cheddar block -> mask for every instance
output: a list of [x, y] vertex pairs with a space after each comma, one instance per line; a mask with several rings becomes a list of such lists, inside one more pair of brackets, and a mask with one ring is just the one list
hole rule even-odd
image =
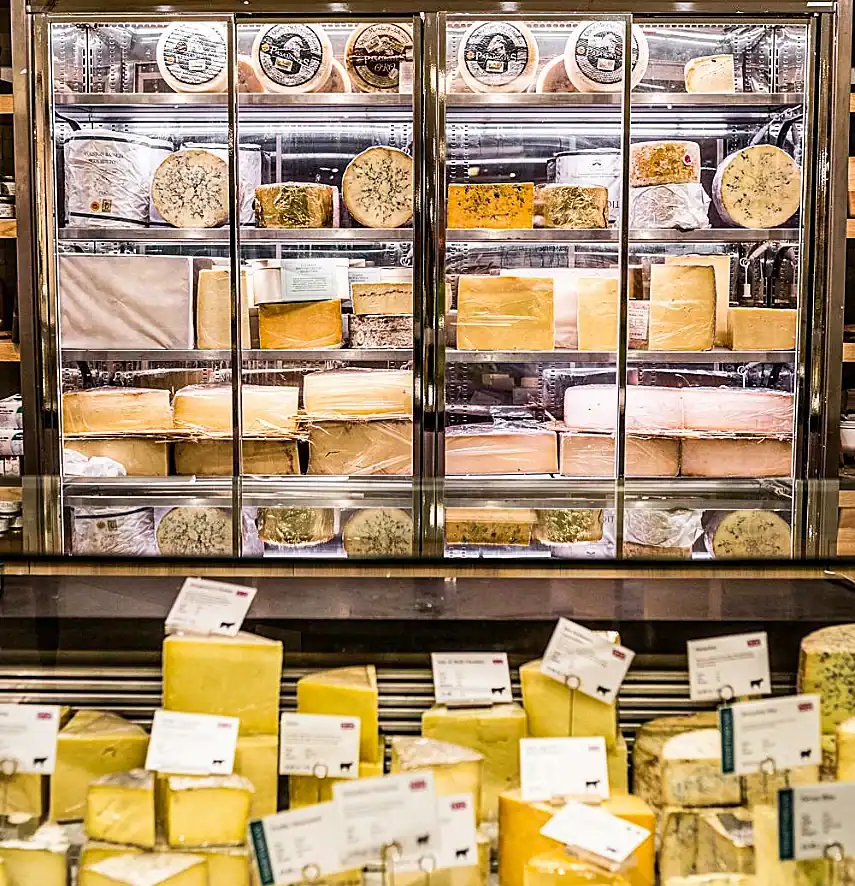
[[354, 314], [360, 316], [374, 315], [391, 316], [411, 316], [413, 312], [413, 284], [404, 281], [398, 282], [384, 282], [355, 282], [351, 284], [351, 297]]
[[667, 351], [700, 351], [713, 349], [715, 335], [716, 299], [716, 276], [713, 268], [708, 266], [685, 266], [662, 264], [653, 264], [651, 268], [649, 331], [649, 349]]
[[728, 338], [730, 347], [734, 350], [794, 350], [796, 345], [796, 336], [798, 311], [794, 309], [739, 307], [730, 309], [728, 316]]
[[448, 475], [514, 474], [519, 473], [556, 473], [558, 469], [556, 432], [548, 428], [510, 427], [487, 425], [462, 425], [449, 428], [446, 434], [446, 451], [445, 470]]
[[554, 319], [553, 284], [551, 278], [464, 275], [460, 277], [458, 287], [457, 343], [460, 350], [539, 350], [550, 351], [554, 349]]
[[617, 346], [617, 333], [619, 294], [619, 280], [609, 277], [581, 277], [577, 282], [578, 338], [579, 350], [588, 351], [614, 351]]
[[202, 857], [206, 862], [208, 880], [206, 886], [249, 886], [254, 881], [252, 865], [249, 850], [245, 845], [240, 847], [206, 847], [187, 850], [187, 854]]
[[515, 184], [450, 184], [448, 192], [447, 217], [447, 227], [453, 229], [487, 228], [494, 229], [529, 229], [533, 227], [534, 205], [534, 183], [529, 183]]
[[314, 423], [309, 430], [309, 474], [352, 476], [361, 475], [411, 475], [413, 466], [413, 426], [410, 420], [390, 421], [350, 421], [340, 422], [330, 421]]
[[209, 886], [206, 860], [201, 856], [166, 852], [115, 856], [81, 869], [79, 873], [78, 886]]
[[237, 742], [234, 766], [234, 773], [247, 779], [253, 785], [254, 791], [252, 798], [251, 815], [253, 819], [273, 814], [278, 810], [278, 734], [271, 735], [240, 735]]
[[247, 735], [272, 735], [278, 732], [280, 691], [283, 649], [281, 643], [241, 631], [236, 637], [189, 635], [171, 635], [163, 642], [163, 708], [170, 710], [238, 717], [240, 721], [240, 733]]
[[714, 343], [716, 347], [725, 347], [729, 346], [728, 331], [728, 325], [731, 279], [731, 256], [727, 254], [689, 254], [678, 256], [665, 256], [665, 265], [673, 264], [691, 266], [712, 266], [715, 276], [716, 298], [715, 332]]
[[308, 373], [303, 379], [303, 403], [306, 412], [314, 419], [344, 420], [411, 416], [413, 399], [413, 376], [411, 370], [351, 369], [341, 371]]
[[113, 713], [88, 710], [81, 710], [59, 732], [57, 746], [57, 760], [50, 787], [50, 820], [59, 822], [83, 819], [86, 809], [87, 792], [90, 784], [103, 776], [144, 767], [148, 744], [148, 736], [142, 728]]
[[189, 848], [209, 846], [241, 845], [245, 842], [254, 786], [246, 779], [238, 775], [197, 777], [169, 776], [166, 780], [165, 813], [165, 836], [170, 847]]
[[566, 849], [555, 849], [549, 852], [536, 855], [525, 863], [523, 882], [525, 886], [570, 886], [574, 884], [581, 886], [630, 886], [630, 882], [622, 873], [610, 871], [602, 867], [571, 857]]
[[[174, 448], [176, 474], [186, 476], [232, 476], [234, 471], [233, 454], [233, 442], [229, 440], [195, 440], [176, 442]], [[296, 440], [245, 440], [242, 444], [243, 473], [247, 475], [283, 475], [300, 473], [299, 453]]]
[[792, 445], [791, 441], [768, 438], [698, 438], [686, 437], [681, 444], [681, 462], [680, 473], [684, 476], [709, 477], [743, 477], [750, 478], [791, 476], [792, 468]]
[[[232, 298], [230, 286], [230, 272], [228, 268], [200, 269], [198, 280], [196, 299], [196, 332], [197, 348], [226, 350], [232, 348], [231, 335], [231, 310]], [[251, 344], [249, 312], [250, 300], [247, 283], [247, 271], [241, 271], [240, 282], [242, 293], [242, 319], [241, 340], [243, 348], [249, 348]]]
[[486, 708], [449, 708], [443, 705], [436, 705], [423, 713], [422, 720], [422, 732], [425, 737], [470, 748], [484, 757], [480, 806], [482, 819], [492, 821], [498, 818], [498, 797], [501, 792], [518, 786], [520, 779], [519, 741], [528, 735], [525, 710], [515, 702]]
[[155, 775], [140, 768], [127, 772], [115, 773], [101, 777], [91, 784], [87, 793], [85, 824], [86, 836], [93, 840], [154, 848], [156, 839], [155, 802]]
[[[191, 385], [177, 390], [173, 402], [175, 427], [192, 431], [201, 434], [228, 434], [232, 432], [233, 392], [231, 386], [217, 385]], [[243, 385], [241, 390], [243, 433], [256, 435], [289, 433], [296, 430], [299, 388], [279, 385]]]
[[375, 666], [369, 665], [362, 667], [349, 667], [318, 672], [301, 678], [297, 684], [297, 709], [299, 713], [359, 717], [361, 726], [360, 733], [360, 759], [369, 762], [378, 763], [379, 728], [378, 723], [378, 706], [379, 698]]
[[[340, 778], [319, 778], [315, 776], [299, 776], [293, 775], [288, 778], [289, 786], [289, 809], [299, 808], [333, 800], [333, 785], [345, 780]], [[385, 744], [382, 739], [378, 742], [377, 757], [377, 762], [370, 762], [360, 761], [358, 768], [358, 779], [375, 778], [384, 775], [384, 758]]]
[[63, 828], [53, 824], [44, 824], [28, 839], [8, 839], [0, 842], [0, 860], [9, 886], [66, 886], [68, 876], [67, 872], [70, 846], [67, 834]]
[[[610, 477], [615, 475], [615, 450], [613, 437], [606, 435], [583, 434], [565, 432], [559, 434], [559, 471], [562, 475], [581, 477]], [[677, 477], [681, 471], [681, 445], [678, 439], [663, 437], [627, 437], [625, 451], [625, 469], [627, 477]]]
[[169, 391], [165, 390], [138, 388], [102, 387], [64, 393], [62, 399], [63, 432], [68, 435], [92, 433], [106, 435], [116, 435], [168, 430], [172, 425], [172, 411], [170, 407]]
[[79, 870], [93, 866], [101, 861], [115, 856], [141, 854], [145, 851], [142, 847], [86, 839], [81, 849], [78, 865]]
[[332, 300], [259, 305], [259, 336], [261, 349], [280, 349], [287, 350], [341, 348], [343, 341], [341, 302], [337, 299]]
[[149, 439], [124, 437], [119, 439], [93, 439], [87, 440], [79, 439], [72, 441], [65, 447], [76, 451], [89, 458], [98, 456], [109, 458], [123, 465], [128, 476], [167, 476], [169, 472], [169, 443]]
[[21, 814], [41, 818], [44, 806], [44, 791], [45, 777], [34, 773], [15, 773], [8, 778], [0, 793], [0, 814], [9, 815]]
[[703, 729], [686, 732], [672, 737], [663, 745], [661, 778], [662, 790], [662, 801], [665, 805], [693, 807], [739, 805], [742, 797], [740, 780], [738, 776], [723, 774], [721, 770], [721, 737], [718, 729]]

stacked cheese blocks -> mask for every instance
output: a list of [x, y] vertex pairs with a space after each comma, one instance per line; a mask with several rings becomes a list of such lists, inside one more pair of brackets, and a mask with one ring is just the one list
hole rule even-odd
[[354, 282], [351, 286], [352, 314], [349, 318], [349, 340], [351, 348], [413, 348], [413, 286], [411, 273], [381, 269], [379, 282]]

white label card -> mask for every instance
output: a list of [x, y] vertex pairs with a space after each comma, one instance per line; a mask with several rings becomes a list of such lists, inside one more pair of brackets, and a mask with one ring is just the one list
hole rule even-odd
[[154, 771], [177, 774], [216, 774], [227, 775], [232, 773], [239, 727], [239, 718], [158, 710], [154, 715], [145, 768]]
[[838, 782], [794, 787], [780, 790], [778, 794], [779, 834], [779, 856], [782, 861], [795, 860], [814, 860], [828, 857], [849, 858], [855, 856], [855, 782]]
[[339, 840], [344, 868], [348, 869], [377, 861], [382, 857], [384, 850], [397, 844], [402, 858], [434, 859], [440, 847], [440, 831], [433, 773], [426, 771], [337, 783], [333, 785], [333, 795], [339, 814]]
[[539, 832], [545, 836], [558, 841], [588, 856], [603, 860], [607, 866], [621, 866], [629, 857], [650, 835], [650, 831], [620, 819], [600, 808], [572, 800], [558, 811]]
[[342, 870], [337, 851], [337, 815], [333, 803], [323, 803], [269, 816], [250, 822], [249, 831], [261, 886], [286, 886], [297, 883], [310, 883]]
[[280, 774], [295, 775], [313, 775], [320, 778], [332, 777], [336, 778], [357, 779], [359, 774], [360, 722], [359, 717], [340, 717], [325, 715], [286, 713], [282, 714], [280, 722]]
[[513, 701], [507, 653], [431, 653], [436, 703], [450, 706], [461, 705], [487, 705]]
[[719, 708], [719, 717], [722, 745], [722, 771], [726, 774], [748, 775], [762, 771], [774, 772], [810, 765], [817, 765], [821, 762], [820, 711], [820, 697], [816, 695], [797, 695], [739, 703]]
[[16, 773], [52, 774], [55, 768], [57, 740], [60, 718], [60, 707], [50, 705], [0, 704], [0, 772], [9, 775]]
[[436, 856], [438, 869], [473, 866], [478, 864], [478, 857], [475, 813], [473, 795], [467, 793], [438, 797], [437, 802], [440, 832], [440, 849]]
[[346, 299], [349, 294], [348, 272], [349, 264], [347, 259], [324, 258], [312, 259], [281, 259], [281, 272], [283, 296], [285, 302], [302, 302], [320, 300]]
[[609, 799], [609, 783], [605, 739], [601, 737], [568, 737], [564, 738], [548, 738], [522, 739], [520, 743], [522, 800], [526, 802], [533, 802], [572, 798], [593, 797]]
[[769, 694], [771, 690], [771, 678], [767, 635], [764, 631], [706, 639], [688, 641], [687, 647], [690, 681], [690, 696], [693, 701], [732, 700], [736, 697]]
[[166, 630], [235, 637], [239, 631], [256, 594], [255, 588], [199, 578], [187, 578], [175, 600], [166, 621]]
[[567, 619], [560, 618], [542, 659], [541, 670], [547, 676], [600, 701], [611, 704], [614, 700], [636, 653], [623, 646], [611, 643], [607, 638]]

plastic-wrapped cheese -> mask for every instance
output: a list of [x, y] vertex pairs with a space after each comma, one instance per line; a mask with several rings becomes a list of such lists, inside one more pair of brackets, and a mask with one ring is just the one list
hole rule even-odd
[[267, 228], [323, 228], [338, 227], [340, 216], [338, 192], [334, 186], [314, 183], [285, 182], [263, 185], [255, 189], [255, 210], [258, 227]]
[[727, 336], [730, 346], [734, 350], [795, 350], [798, 316], [798, 311], [794, 309], [747, 307], [737, 307], [729, 310]]
[[[174, 447], [175, 473], [184, 476], [230, 476], [234, 474], [233, 455], [233, 444], [231, 440], [195, 440], [176, 442]], [[243, 473], [249, 475], [283, 475], [300, 473], [300, 466], [297, 442], [293, 440], [244, 440], [242, 446], [242, 459]]]
[[[232, 432], [233, 393], [231, 386], [205, 385], [191, 385], [177, 391], [173, 400], [175, 426], [203, 434], [227, 434]], [[242, 385], [243, 430], [244, 434], [288, 433], [296, 430], [299, 388], [273, 385]]]
[[226, 32], [226, 24], [198, 22], [180, 22], [168, 26], [160, 36], [156, 49], [157, 65], [161, 75], [170, 87], [177, 92], [188, 93], [207, 93], [225, 92], [228, 80]]
[[[559, 471], [562, 475], [578, 477], [614, 477], [615, 467], [614, 440], [612, 436], [561, 432], [559, 436]], [[631, 437], [627, 437], [625, 453], [626, 477], [677, 477], [680, 473], [680, 441], [674, 438], [658, 437]]]
[[533, 227], [535, 189], [533, 183], [469, 184], [452, 184], [448, 188], [447, 215], [447, 227], [455, 229], [485, 228], [494, 229], [527, 229]]
[[[231, 307], [230, 272], [228, 268], [203, 269], [199, 272], [196, 299], [196, 344], [198, 349], [230, 349], [232, 345], [231, 338]], [[246, 271], [241, 271], [240, 282], [242, 293], [242, 343], [245, 348], [250, 347], [249, 302]]]
[[119, 439], [95, 439], [70, 441], [66, 447], [80, 453], [88, 458], [96, 457], [109, 458], [121, 464], [125, 469], [127, 476], [167, 476], [169, 472], [169, 443], [157, 440], [126, 437]]
[[397, 421], [326, 421], [313, 424], [309, 431], [309, 474], [352, 476], [357, 475], [411, 475], [413, 467], [413, 428], [411, 420]]
[[686, 141], [656, 141], [635, 143], [630, 146], [630, 187], [642, 187], [658, 185], [688, 183], [699, 183], [701, 166], [700, 147], [698, 143]]
[[794, 411], [794, 395], [785, 392], [757, 389], [725, 388], [682, 388], [683, 423], [686, 430], [727, 434], [731, 432], [770, 436], [791, 434], [793, 429]]
[[355, 157], [346, 167], [342, 181], [342, 197], [349, 212], [356, 221], [369, 228], [398, 228], [410, 221], [413, 213], [413, 161], [410, 155], [396, 148], [376, 146], [367, 149]]
[[458, 69], [464, 82], [475, 93], [507, 92], [512, 93], [525, 92], [534, 81], [539, 60], [537, 43], [529, 28], [521, 21], [495, 20], [488, 22], [476, 22], [463, 34], [458, 47]]
[[684, 74], [686, 89], [687, 93], [704, 94], [726, 94], [735, 92], [735, 72], [734, 55], [721, 55], [697, 57], [686, 63]]
[[577, 282], [577, 303], [578, 349], [584, 351], [614, 351], [617, 346], [617, 333], [619, 290], [619, 281], [612, 277], [601, 277], [580, 277]]
[[700, 351], [712, 349], [714, 342], [716, 307], [716, 281], [714, 269], [709, 266], [688, 266], [656, 264], [651, 266], [650, 285], [649, 350], [676, 351]]
[[729, 345], [728, 324], [731, 278], [731, 254], [687, 254], [676, 256], [665, 256], [665, 264], [688, 265], [709, 265], [714, 269], [716, 289], [716, 309], [714, 342], [716, 346], [724, 347]]
[[170, 407], [168, 391], [142, 388], [103, 387], [65, 393], [62, 400], [64, 434], [77, 434], [96, 433], [104, 435], [127, 434], [138, 432], [161, 431], [169, 428], [172, 423], [172, 411]]
[[792, 444], [788, 441], [770, 438], [707, 438], [685, 437], [681, 445], [681, 463], [680, 472], [683, 476], [728, 478], [733, 477], [755, 478], [766, 477], [789, 477], [792, 471]]
[[716, 558], [734, 557], [739, 558], [759, 557], [766, 558], [789, 557], [791, 553], [791, 537], [789, 524], [780, 516], [772, 511], [756, 510], [741, 510], [724, 514], [714, 521], [708, 530], [708, 544]]
[[341, 348], [343, 341], [341, 303], [338, 299], [320, 301], [265, 304], [259, 305], [259, 339], [261, 349], [283, 349], [287, 350]]
[[168, 155], [158, 167], [152, 181], [152, 200], [156, 209], [167, 223], [180, 228], [212, 228], [224, 224], [228, 218], [228, 164], [212, 152], [199, 149], [187, 149]]
[[365, 508], [354, 513], [346, 522], [342, 531], [342, 540], [345, 551], [349, 557], [389, 557], [408, 556], [413, 553], [413, 534], [414, 530], [412, 518], [407, 512], [396, 508]]
[[551, 60], [543, 67], [538, 75], [535, 89], [536, 93], [571, 93], [577, 91], [567, 74], [564, 56], [562, 55]]
[[542, 187], [539, 192], [543, 208], [543, 226], [549, 228], [570, 228], [577, 229], [604, 228], [608, 227], [608, 189], [601, 186], [592, 187], [558, 184], [550, 184]]
[[447, 544], [500, 545], [528, 545], [531, 541], [533, 524], [536, 520], [535, 511], [527, 509], [495, 508], [448, 508], [446, 511], [445, 536]]
[[354, 315], [413, 316], [413, 286], [411, 282], [353, 282], [351, 286], [351, 297]]
[[413, 379], [412, 372], [408, 370], [351, 369], [342, 371], [308, 373], [303, 380], [303, 403], [306, 411], [313, 419], [343, 419], [382, 418], [396, 416], [406, 417], [412, 415]]
[[536, 510], [536, 525], [534, 529], [534, 537], [543, 544], [571, 544], [583, 542], [598, 542], [602, 540], [604, 513], [602, 509], [549, 509], [551, 510]]
[[259, 538], [267, 543], [297, 547], [320, 544], [330, 541], [335, 536], [335, 513], [334, 509], [309, 508], [260, 508], [257, 519]]
[[333, 54], [329, 38], [320, 26], [298, 22], [287, 22], [264, 26], [256, 36], [252, 49], [253, 62], [261, 82], [268, 91], [276, 93], [302, 93], [314, 91], [326, 82], [332, 69]]
[[714, 179], [712, 192], [715, 207], [726, 224], [756, 229], [773, 228], [783, 224], [793, 217], [800, 206], [801, 180], [800, 168], [789, 154], [777, 147], [769, 145], [749, 146], [730, 155], [719, 166]]
[[488, 425], [463, 425], [449, 428], [446, 433], [446, 474], [453, 475], [511, 474], [518, 473], [555, 473], [558, 469], [556, 433], [550, 429], [537, 427]]
[[392, 22], [382, 22], [360, 25], [349, 36], [345, 49], [345, 67], [353, 87], [359, 92], [399, 93], [401, 63], [412, 61], [413, 47], [412, 31], [408, 25]]
[[[625, 26], [623, 22], [601, 20], [580, 22], [567, 41], [564, 54], [567, 76], [579, 92], [621, 92], [623, 79]], [[630, 66], [631, 70], [631, 87], [635, 88], [642, 80], [647, 70], [649, 59], [649, 47], [643, 31], [637, 26], [632, 26]]]
[[[637, 385], [630, 385], [627, 389], [626, 424], [627, 431], [640, 433], [662, 431], [679, 431], [683, 429], [683, 407], [680, 389]], [[617, 403], [617, 392], [614, 385], [573, 385], [566, 390], [564, 401], [564, 424], [569, 430], [596, 432], [613, 431], [616, 419]]]
[[700, 183], [691, 182], [687, 183], [658, 185], [632, 188], [630, 194], [629, 224], [632, 229], [676, 229], [685, 231], [690, 230], [711, 228], [708, 213], [711, 200]]

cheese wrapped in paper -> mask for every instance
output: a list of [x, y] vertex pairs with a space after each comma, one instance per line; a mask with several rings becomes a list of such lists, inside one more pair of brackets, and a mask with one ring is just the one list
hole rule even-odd
[[314, 423], [309, 429], [309, 474], [338, 475], [411, 475], [413, 464], [413, 426], [409, 420], [396, 421], [327, 421]]
[[287, 182], [263, 185], [255, 189], [255, 212], [258, 226], [265, 228], [334, 228], [339, 226], [339, 196], [335, 186], [311, 183]]
[[550, 228], [595, 229], [608, 227], [608, 189], [602, 186], [586, 187], [573, 185], [551, 184], [538, 189], [542, 207], [543, 227]]

